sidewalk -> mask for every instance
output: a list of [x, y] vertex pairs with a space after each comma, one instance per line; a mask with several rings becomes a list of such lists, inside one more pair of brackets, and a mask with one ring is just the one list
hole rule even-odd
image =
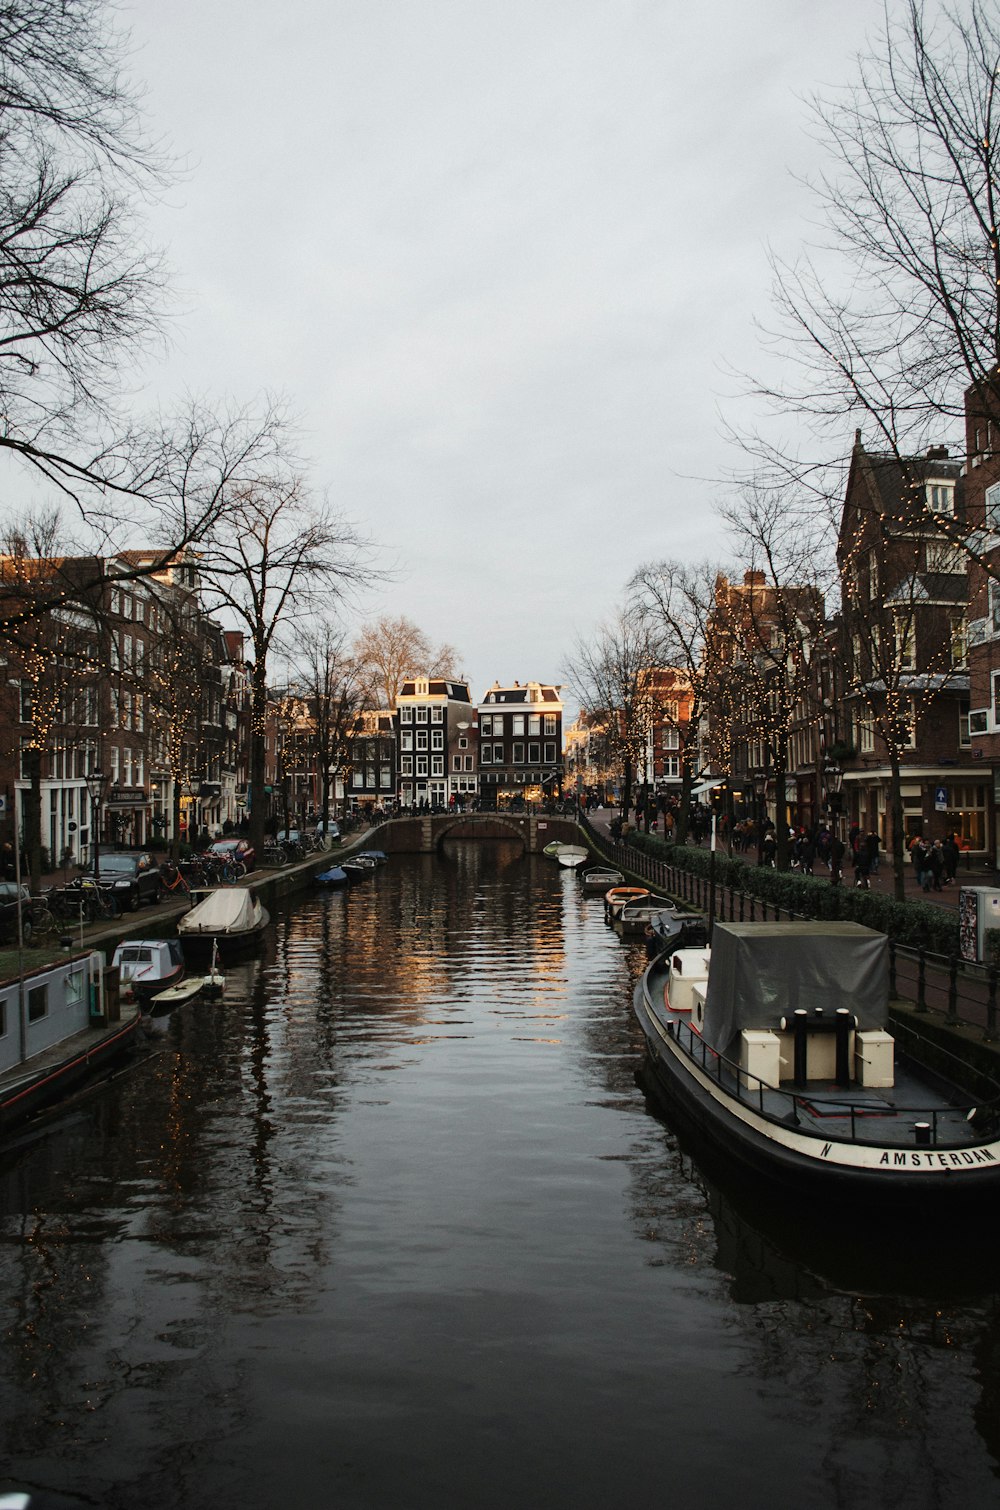
[[[907, 900], [919, 900], [957, 913], [962, 886], [1000, 886], [1000, 877], [992, 867], [971, 865], [963, 858], [953, 884], [944, 886], [940, 892], [924, 892], [909, 861], [904, 864], [905, 896]], [[870, 877], [869, 890], [890, 896], [894, 895], [894, 878], [890, 858], [882, 854], [878, 874]], [[607, 834], [610, 823], [618, 814], [617, 809], [606, 808], [587, 815], [592, 826]], [[731, 852], [720, 839], [716, 853], [756, 865], [756, 848], [746, 852], [737, 849]], [[841, 884], [844, 889], [852, 889], [855, 885], [853, 866], [846, 862]], [[829, 881], [829, 870], [820, 864], [814, 871], [814, 879]], [[707, 852], [710, 847], [710, 840], [704, 839], [698, 847]], [[798, 870], [790, 870], [791, 875], [799, 874]]]

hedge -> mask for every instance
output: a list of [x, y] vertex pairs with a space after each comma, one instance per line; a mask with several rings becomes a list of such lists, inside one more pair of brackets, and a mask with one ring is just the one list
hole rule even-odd
[[[792, 913], [811, 918], [839, 918], [855, 921], [887, 934], [899, 944], [923, 948], [932, 953], [948, 956], [959, 955], [958, 917], [930, 904], [911, 899], [901, 903], [893, 897], [843, 884], [833, 887], [828, 880], [760, 866], [716, 851], [715, 862], [716, 883], [762, 899]], [[709, 850], [670, 844], [655, 835], [631, 830], [623, 842], [656, 860], [707, 878], [713, 862]]]

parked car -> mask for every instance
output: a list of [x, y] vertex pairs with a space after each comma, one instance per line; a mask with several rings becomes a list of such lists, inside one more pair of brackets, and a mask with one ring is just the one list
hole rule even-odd
[[[123, 910], [136, 911], [143, 900], [156, 904], [161, 899], [162, 887], [159, 866], [153, 856], [147, 853], [117, 852], [99, 855], [98, 878], [101, 886], [110, 889]], [[92, 861], [81, 872], [86, 877], [94, 877], [94, 866]]]
[[316, 825], [315, 834], [318, 838], [328, 838], [331, 842], [335, 842], [340, 839], [341, 833], [339, 825], [336, 821], [331, 819], [328, 823], [324, 823], [321, 819]]
[[211, 856], [226, 861], [232, 861], [240, 863], [249, 871], [255, 869], [255, 850], [246, 840], [239, 838], [231, 838], [218, 841], [212, 844], [206, 853]]
[[300, 830], [296, 828], [286, 830], [284, 828], [277, 833], [275, 842], [279, 844], [288, 843], [302, 843], [302, 835]]
[[[18, 885], [14, 882], [6, 881], [0, 883], [0, 939], [16, 943], [17, 937]], [[32, 932], [33, 908], [33, 899], [27, 886], [21, 885], [22, 940], [26, 944], [30, 943]]]

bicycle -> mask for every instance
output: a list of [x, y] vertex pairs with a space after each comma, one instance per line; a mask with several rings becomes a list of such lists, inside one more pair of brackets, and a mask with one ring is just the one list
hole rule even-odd
[[274, 844], [268, 844], [263, 847], [261, 862], [264, 866], [280, 866], [286, 863], [286, 857], [282, 847]]

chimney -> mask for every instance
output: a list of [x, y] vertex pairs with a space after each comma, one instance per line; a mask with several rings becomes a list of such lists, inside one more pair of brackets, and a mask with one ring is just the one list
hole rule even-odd
[[940, 445], [929, 447], [926, 454], [927, 460], [944, 460], [948, 458], [949, 454], [949, 450], [947, 446]]

